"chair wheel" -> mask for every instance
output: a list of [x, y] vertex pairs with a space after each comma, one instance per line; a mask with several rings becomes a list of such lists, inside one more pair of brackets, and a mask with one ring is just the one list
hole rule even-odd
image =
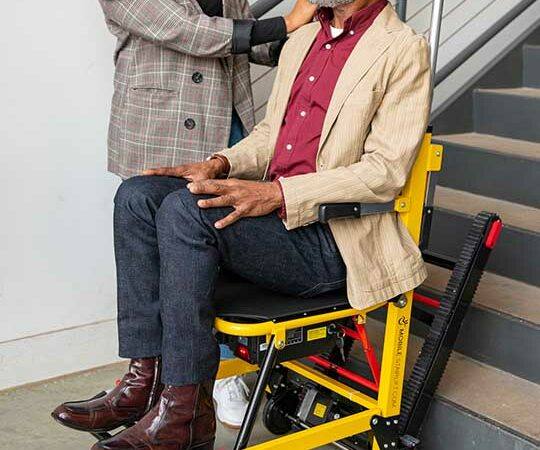
[[292, 428], [292, 421], [286, 417], [287, 414], [292, 415], [295, 413], [299, 400], [297, 396], [292, 391], [287, 391], [272, 397], [268, 400], [263, 410], [263, 422], [266, 428], [272, 433], [278, 435], [282, 435], [288, 433]]

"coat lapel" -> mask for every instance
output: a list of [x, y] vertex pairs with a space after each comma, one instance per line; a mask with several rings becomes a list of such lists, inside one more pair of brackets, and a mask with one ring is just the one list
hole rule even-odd
[[387, 6], [362, 37], [356, 45], [349, 57], [338, 79], [325, 119], [319, 145], [319, 149], [322, 147], [345, 101], [355, 87], [373, 65], [378, 58], [382, 55], [395, 39], [395, 37], [386, 26], [387, 22], [393, 19], [392, 15], [395, 14], [391, 6]]

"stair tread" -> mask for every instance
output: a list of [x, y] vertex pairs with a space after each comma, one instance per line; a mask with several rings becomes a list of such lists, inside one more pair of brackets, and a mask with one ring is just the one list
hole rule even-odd
[[435, 193], [435, 205], [448, 210], [455, 211], [470, 215], [474, 215], [483, 210], [492, 211], [498, 213], [505, 224], [535, 232], [540, 234], [540, 209], [503, 200], [483, 196], [453, 189], [441, 186], [437, 186]]
[[[435, 395], [441, 399], [473, 413], [481, 418], [485, 418], [534, 441], [540, 440], [540, 431], [536, 414], [524, 414], [540, 403], [540, 385], [475, 360], [454, 351]], [[377, 320], [368, 320], [367, 325], [370, 338], [380, 357], [382, 343], [384, 335], [384, 324]], [[409, 375], [412, 368], [413, 359], [420, 351], [423, 342], [422, 338], [411, 334], [409, 338], [409, 345], [406, 371]], [[361, 359], [361, 350], [354, 346], [352, 354], [357, 358]]]
[[467, 133], [443, 135], [438, 135], [434, 136], [434, 141], [480, 149], [492, 152], [513, 156], [536, 160], [540, 160], [540, 143], [510, 138], [487, 134], [471, 132]]
[[[474, 298], [474, 303], [499, 312], [536, 325], [540, 325], [540, 287], [535, 286], [490, 272], [485, 271]], [[450, 275], [450, 270], [433, 265], [427, 264], [429, 276], [424, 285], [439, 291], [444, 291]]]
[[525, 96], [529, 97], [540, 98], [540, 88], [524, 87], [517, 87], [513, 88], [479, 88], [474, 91], [484, 93], [490, 93], [502, 95], [506, 95]]
[[540, 440], [540, 430], [537, 415], [529, 413], [540, 403], [540, 385], [495, 368], [454, 352], [452, 356], [437, 392], [438, 396], [487, 418], [536, 441]]

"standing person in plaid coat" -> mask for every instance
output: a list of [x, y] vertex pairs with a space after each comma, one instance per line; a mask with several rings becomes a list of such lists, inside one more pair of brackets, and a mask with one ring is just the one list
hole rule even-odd
[[316, 8], [305, 0], [298, 0], [289, 16], [254, 21], [247, 0], [99, 0], [103, 9], [108, 27], [118, 40], [114, 58], [116, 68], [108, 144], [108, 170], [124, 178], [140, 174], [147, 168], [175, 166], [199, 161], [219, 150], [235, 143], [250, 132], [254, 125], [254, 116], [249, 63], [276, 65], [280, 47], [287, 34], [312, 20]]
[[[298, 0], [289, 16], [254, 21], [247, 0], [100, 0], [109, 29], [118, 39], [114, 60], [116, 66], [108, 143], [108, 169], [124, 179], [141, 174], [149, 168], [177, 166], [181, 164], [197, 162], [224, 148], [233, 146], [254, 128], [254, 115], [249, 62], [272, 66], [276, 65], [281, 46], [288, 34], [312, 20], [317, 7], [306, 0]], [[54, 415], [62, 424], [84, 431], [104, 431], [131, 424], [142, 417], [159, 397], [161, 390], [160, 380], [161, 358], [146, 358], [141, 354], [141, 358], [133, 360], [128, 373], [114, 390], [99, 398], [62, 405]], [[232, 426], [240, 426], [246, 406], [246, 387], [240, 379], [234, 377], [215, 387], [218, 404], [218, 417]]]

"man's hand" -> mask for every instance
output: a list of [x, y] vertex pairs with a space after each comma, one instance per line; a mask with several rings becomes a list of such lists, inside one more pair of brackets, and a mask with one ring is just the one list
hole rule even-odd
[[221, 229], [235, 222], [243, 217], [254, 217], [266, 215], [281, 207], [282, 197], [281, 190], [277, 183], [271, 182], [260, 182], [232, 179], [227, 180], [210, 180], [188, 183], [187, 188], [194, 194], [211, 194], [218, 197], [207, 199], [202, 199], [198, 201], [198, 206], [202, 208], [223, 207], [233, 207], [234, 211], [224, 218], [218, 221], [214, 224], [216, 228]]
[[307, 0], [297, 0], [291, 12], [286, 16], [284, 18], [287, 30], [287, 33], [291, 33], [302, 26], [312, 21], [313, 18], [317, 9], [317, 5], [312, 4]]
[[227, 171], [225, 164], [221, 159], [215, 158], [200, 163], [186, 164], [174, 167], [167, 167], [144, 170], [143, 175], [149, 175], [168, 176], [182, 178], [192, 181], [199, 181], [217, 178], [220, 175]]

